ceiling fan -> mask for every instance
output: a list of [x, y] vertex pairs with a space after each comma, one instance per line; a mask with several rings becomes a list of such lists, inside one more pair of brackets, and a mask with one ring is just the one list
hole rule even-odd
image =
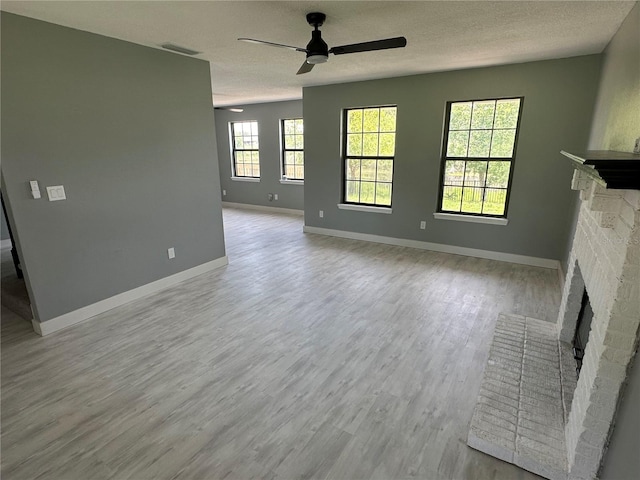
[[241, 41], [291, 49], [300, 52], [306, 53], [306, 59], [296, 74], [302, 74], [310, 72], [316, 64], [327, 62], [329, 53], [336, 55], [405, 47], [407, 43], [406, 37], [398, 37], [366, 42], [333, 47], [329, 49], [326, 43], [323, 41], [319, 27], [322, 26], [326, 18], [325, 13], [313, 12], [306, 15], [307, 22], [314, 27], [312, 34], [312, 38], [305, 48], [248, 38], [237, 38]]

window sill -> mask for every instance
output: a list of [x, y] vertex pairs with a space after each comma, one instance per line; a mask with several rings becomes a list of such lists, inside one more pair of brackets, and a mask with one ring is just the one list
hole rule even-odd
[[252, 177], [237, 177], [233, 176], [232, 175], [231, 180], [236, 181], [247, 182], [251, 182], [256, 183], [260, 182], [260, 178]]
[[280, 183], [283, 184], [300, 185], [304, 185], [304, 181], [302, 180], [293, 180], [282, 178], [281, 180], [280, 178]]
[[466, 222], [486, 224], [495, 225], [501, 225], [503, 226], [508, 224], [508, 219], [504, 218], [488, 217], [484, 217], [469, 215], [459, 214], [441, 213], [437, 212], [433, 214], [435, 219], [459, 221]]
[[392, 214], [392, 207], [377, 207], [373, 206], [361, 205], [347, 204], [341, 203], [337, 205], [339, 209], [346, 210], [360, 211], [373, 213]]

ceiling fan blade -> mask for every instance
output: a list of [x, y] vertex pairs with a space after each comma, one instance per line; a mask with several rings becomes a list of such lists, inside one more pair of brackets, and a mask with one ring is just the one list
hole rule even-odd
[[246, 42], [251, 43], [260, 44], [277, 47], [291, 49], [297, 51], [306, 53], [308, 51], [304, 48], [287, 45], [271, 42], [254, 39], [248, 38], [242, 38], [238, 38], [237, 40]]
[[328, 52], [336, 55], [363, 52], [387, 49], [405, 47], [407, 43], [406, 37], [395, 37], [392, 38], [374, 41], [339, 46], [331, 48]]
[[307, 73], [311, 71], [313, 69], [314, 65], [315, 64], [309, 64], [305, 59], [305, 61], [297, 72], [297, 75]]

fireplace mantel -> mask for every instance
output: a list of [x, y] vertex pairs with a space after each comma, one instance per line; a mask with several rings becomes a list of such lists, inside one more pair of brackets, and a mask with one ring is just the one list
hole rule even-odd
[[580, 155], [570, 153], [563, 150], [560, 153], [573, 161], [575, 167], [586, 173], [598, 183], [602, 186], [609, 189], [623, 189], [640, 190], [640, 155], [625, 152], [596, 150], [592, 150]]

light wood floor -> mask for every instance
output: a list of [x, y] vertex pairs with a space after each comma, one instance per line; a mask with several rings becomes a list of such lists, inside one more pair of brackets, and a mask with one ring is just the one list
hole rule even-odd
[[255, 478], [414, 479], [531, 479], [539, 477], [466, 447], [466, 436], [498, 312], [515, 313], [555, 321], [560, 295], [556, 271], [545, 269], [301, 233], [302, 220], [296, 216], [226, 209], [224, 215], [230, 265], [143, 300], [118, 308], [73, 328], [40, 339], [28, 324], [7, 310], [2, 309], [2, 479], [244, 479]]

